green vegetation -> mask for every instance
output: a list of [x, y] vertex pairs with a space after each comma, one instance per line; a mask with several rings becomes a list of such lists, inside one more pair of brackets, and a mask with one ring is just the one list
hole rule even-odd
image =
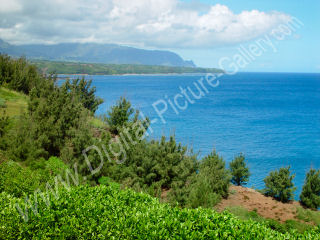
[[[94, 114], [101, 101], [95, 94], [95, 89], [87, 79], [68, 80], [59, 87], [56, 83], [56, 75], [43, 76], [33, 71], [34, 67], [27, 64], [24, 59], [11, 59], [6, 56], [1, 56], [0, 68], [1, 98], [5, 100], [4, 112], [0, 117], [0, 239], [119, 239], [212, 239], [216, 238], [235, 239], [311, 239], [320, 234], [320, 228], [309, 229], [302, 234], [297, 233], [292, 227], [279, 230], [282, 225], [270, 224], [264, 221], [259, 222], [257, 213], [249, 213], [253, 219], [243, 221], [226, 212], [218, 213], [212, 209], [221, 199], [228, 197], [228, 190], [232, 176], [225, 166], [225, 161], [215, 151], [201, 159], [189, 149], [176, 141], [174, 136], [157, 140], [149, 140], [145, 138], [149, 133], [149, 119], [140, 117], [139, 112], [132, 108], [128, 100], [121, 98], [103, 119], [97, 119]], [[281, 170], [278, 174], [271, 174], [271, 178], [286, 184], [293, 180], [290, 174]], [[5, 113], [12, 111], [10, 101], [24, 103], [24, 111], [13, 114]], [[291, 189], [293, 185], [287, 184], [285, 189], [281, 189], [275, 196], [282, 200], [291, 195], [287, 188]], [[165, 190], [168, 194], [164, 204], [160, 204], [158, 198]], [[271, 190], [278, 189], [266, 182]]]
[[119, 129], [126, 125], [125, 124], [129, 122], [131, 116], [134, 112], [134, 110], [131, 106], [131, 103], [124, 98], [121, 97], [118, 101], [116, 105], [111, 107], [111, 109], [108, 113], [108, 117], [105, 118], [105, 119], [107, 123], [110, 128], [111, 133], [116, 134], [118, 134], [121, 129]]
[[[286, 233], [291, 231], [296, 230], [300, 233], [304, 233], [309, 230], [313, 229], [313, 225], [308, 224], [304, 223], [305, 221], [311, 223], [311, 221], [306, 221], [308, 219], [306, 218], [298, 218], [304, 222], [298, 221], [296, 220], [287, 220], [286, 222], [282, 223], [279, 222], [273, 219], [266, 219], [259, 215], [256, 210], [250, 211], [240, 206], [233, 206], [231, 207], [227, 207], [226, 210], [227, 211], [231, 213], [235, 216], [242, 220], [254, 220], [254, 221], [262, 223], [266, 225], [270, 228], [277, 231], [282, 233]], [[305, 213], [302, 209], [301, 211], [299, 207], [300, 214], [303, 216], [307, 215], [309, 213]], [[318, 225], [320, 224], [316, 224], [314, 225]]]
[[301, 199], [301, 203], [307, 207], [315, 209], [318, 209], [320, 206], [320, 170], [316, 171], [315, 169], [310, 169], [310, 170], [307, 174], [300, 198]]
[[[18, 212], [13, 210], [18, 203], [23, 209], [24, 201], [4, 193], [0, 194], [0, 205], [2, 210], [0, 214], [0, 222], [1, 226], [0, 238], [11, 239], [23, 238], [30, 239], [36, 237], [43, 239], [61, 238], [66, 239], [191, 239], [316, 239], [320, 231], [319, 227], [301, 234], [294, 231], [284, 234], [270, 229], [268, 225], [250, 220], [246, 221], [239, 220], [229, 213], [218, 213], [213, 210], [200, 208], [196, 209], [182, 209], [159, 203], [159, 200], [142, 193], [137, 193], [131, 190], [120, 191], [115, 187], [102, 185], [97, 187], [80, 186], [71, 188], [70, 191], [59, 190], [59, 198], [51, 197], [49, 206], [40, 197], [37, 201], [37, 216], [30, 210], [28, 214], [28, 221], [24, 222]], [[29, 202], [34, 206], [35, 198]]]
[[290, 167], [286, 167], [288, 168], [280, 168], [279, 170], [273, 171], [264, 180], [266, 186], [265, 191], [266, 196], [271, 196], [277, 199], [282, 202], [287, 202], [291, 199], [293, 198], [293, 193], [295, 189], [293, 182], [292, 183], [294, 177], [295, 176], [290, 174]]
[[25, 112], [26, 112], [27, 108], [27, 104], [28, 98], [25, 94], [21, 93], [2, 87], [0, 87], [0, 116], [2, 115], [3, 116], [5, 111], [7, 116], [11, 117], [20, 115]]
[[320, 212], [318, 211], [307, 209], [300, 207], [298, 207], [297, 210], [297, 217], [298, 219], [303, 221], [317, 226], [320, 225]]
[[44, 61], [38, 60], [31, 60], [31, 63], [41, 70], [41, 72], [63, 74], [78, 74], [101, 75], [126, 74], [166, 74], [175, 73], [179, 74], [184, 73], [222, 73], [223, 71], [219, 69], [213, 68], [182, 67], [164, 66], [158, 66], [134, 64], [109, 64], [89, 63], [67, 62]]
[[247, 184], [250, 174], [248, 167], [247, 167], [245, 162], [245, 158], [243, 154], [238, 155], [240, 156], [235, 157], [233, 161], [231, 162], [230, 163], [230, 168], [232, 176], [231, 182], [234, 184], [239, 186]]
[[266, 220], [260, 216], [256, 211], [249, 211], [246, 209], [240, 206], [233, 206], [231, 207], [227, 207], [225, 210], [231, 213], [237, 217], [242, 220], [253, 220], [258, 222], [262, 222]]
[[28, 196], [32, 194], [39, 189], [40, 190], [45, 190], [48, 183], [54, 186], [54, 179], [57, 175], [64, 174], [68, 171], [71, 171], [66, 164], [63, 163], [59, 158], [55, 157], [51, 157], [46, 161], [43, 159], [33, 163], [30, 167], [25, 167], [18, 163], [13, 161], [5, 161], [0, 164], [0, 192], [5, 192], [15, 197], [23, 197]]
[[36, 66], [28, 64], [25, 58], [13, 59], [6, 55], [0, 55], [0, 86], [4, 86], [10, 89], [18, 91], [23, 93], [28, 94], [33, 87], [37, 86], [42, 81], [40, 76], [37, 71]]
[[193, 180], [190, 185], [189, 198], [187, 202], [187, 206], [194, 208], [200, 206], [209, 208], [216, 205], [222, 197], [225, 198], [228, 196], [228, 192], [230, 179], [230, 174], [225, 168], [225, 163], [223, 159], [214, 151], [207, 156], [201, 161], [199, 169], [199, 173], [194, 176]]

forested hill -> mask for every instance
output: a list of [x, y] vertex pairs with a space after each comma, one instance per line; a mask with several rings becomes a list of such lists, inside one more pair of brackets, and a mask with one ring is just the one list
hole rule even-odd
[[216, 68], [209, 68], [187, 67], [162, 66], [134, 64], [107, 64], [91, 63], [69, 62], [62, 62], [39, 60], [30, 60], [41, 72], [46, 73], [69, 74], [81, 74], [98, 75], [127, 74], [166, 74], [197, 73], [219, 73], [224, 71]]
[[16, 57], [25, 56], [30, 59], [52, 60], [57, 61], [68, 61], [111, 64], [131, 64], [154, 65], [170, 66], [189, 67], [196, 67], [192, 61], [186, 61], [177, 54], [171, 51], [153, 50], [147, 50], [113, 44], [80, 43], [63, 43], [51, 45], [38, 44], [24, 45], [12, 45], [0, 39], [0, 53], [4, 53]]

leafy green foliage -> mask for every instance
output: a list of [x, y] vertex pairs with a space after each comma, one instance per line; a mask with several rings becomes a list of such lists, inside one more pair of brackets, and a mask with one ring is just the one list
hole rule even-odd
[[270, 229], [268, 225], [250, 220], [246, 221], [239, 220], [229, 213], [218, 213], [209, 209], [182, 209], [159, 203], [159, 200], [144, 194], [134, 192], [130, 190], [120, 191], [114, 188], [101, 185], [97, 187], [82, 186], [73, 188], [69, 191], [61, 190], [58, 198], [51, 197], [49, 208], [41, 199], [38, 199], [38, 209], [39, 215], [35, 216], [30, 209], [28, 213], [29, 221], [25, 222], [16, 210], [14, 205], [18, 203], [23, 209], [24, 201], [13, 197], [5, 193], [0, 194], [0, 226], [1, 230], [0, 239], [15, 239], [20, 238], [31, 239], [36, 236], [42, 239], [166, 239], [316, 239], [320, 233], [319, 227], [301, 234], [294, 232], [284, 234]]
[[277, 199], [282, 202], [287, 202], [291, 199], [293, 198], [293, 193], [295, 189], [293, 182], [292, 183], [294, 177], [295, 176], [290, 174], [290, 167], [286, 167], [288, 168], [280, 168], [280, 169], [276, 171], [272, 171], [264, 180], [265, 184], [266, 187], [264, 191], [267, 196], [271, 196]]
[[233, 161], [231, 162], [230, 163], [230, 169], [232, 177], [231, 182], [234, 184], [239, 186], [247, 184], [250, 174], [248, 167], [247, 167], [245, 162], [245, 158], [243, 154], [238, 155], [240, 156], [235, 157]]
[[12, 195], [16, 197], [21, 197], [29, 195], [34, 193], [38, 189], [44, 189], [47, 183], [54, 183], [54, 178], [58, 175], [65, 176], [66, 171], [69, 170], [68, 166], [62, 162], [60, 158], [54, 157], [50, 157], [47, 161], [39, 159], [38, 161], [33, 161], [32, 166], [28, 167], [24, 167], [17, 163], [13, 161], [5, 161], [0, 164], [0, 192], [5, 192]]
[[311, 170], [307, 173], [305, 181], [300, 197], [301, 203], [307, 207], [315, 209], [318, 209], [320, 206], [320, 170], [316, 171], [315, 169], [309, 169]]
[[39, 187], [40, 179], [41, 178], [39, 174], [35, 173], [29, 169], [21, 167], [18, 163], [11, 161], [6, 161], [0, 164], [0, 192], [5, 192], [12, 195], [16, 197], [20, 197], [31, 194]]

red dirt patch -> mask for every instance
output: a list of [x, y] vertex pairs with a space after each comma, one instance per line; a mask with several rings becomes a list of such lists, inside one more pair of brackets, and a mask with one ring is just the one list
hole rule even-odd
[[269, 218], [277, 220], [281, 222], [285, 222], [287, 220], [292, 219], [296, 219], [296, 209], [301, 203], [294, 201], [287, 203], [283, 203], [276, 200], [271, 197], [267, 197], [253, 189], [239, 186], [234, 186], [232, 185], [229, 190], [230, 192], [228, 199], [224, 199], [214, 208], [219, 211], [223, 211], [227, 207], [240, 206], [250, 211], [256, 210], [258, 214], [265, 218]]

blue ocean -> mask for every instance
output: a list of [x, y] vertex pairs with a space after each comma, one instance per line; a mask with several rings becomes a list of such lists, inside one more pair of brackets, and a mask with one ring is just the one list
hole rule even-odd
[[[239, 73], [234, 75], [226, 75], [218, 77], [209, 85], [204, 75], [133, 75], [111, 76], [89, 76], [97, 90], [97, 95], [104, 99], [104, 103], [100, 106], [97, 112], [98, 115], [104, 114], [117, 100], [120, 96], [124, 96], [131, 101], [132, 105], [153, 121], [151, 138], [159, 139], [163, 134], [167, 136], [174, 134], [179, 142], [192, 148], [194, 152], [198, 153], [200, 158], [209, 153], [214, 149], [229, 163], [239, 152], [244, 154], [250, 168], [251, 176], [248, 186], [261, 189], [265, 186], [263, 180], [271, 171], [284, 166], [291, 166], [292, 172], [296, 175], [294, 182], [297, 187], [296, 199], [300, 193], [306, 173], [311, 167], [320, 169], [320, 74], [284, 73]], [[181, 89], [185, 89], [190, 100], [181, 93]], [[204, 87], [200, 87], [200, 81]], [[196, 97], [192, 95], [191, 90]]]

